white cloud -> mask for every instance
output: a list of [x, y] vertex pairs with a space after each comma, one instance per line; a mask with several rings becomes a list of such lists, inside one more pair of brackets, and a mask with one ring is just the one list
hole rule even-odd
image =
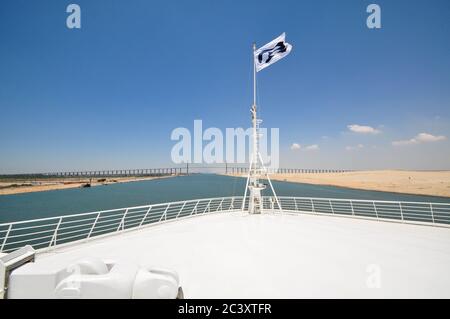
[[360, 125], [356, 124], [352, 124], [347, 126], [348, 129], [353, 132], [363, 134], [377, 134], [381, 133], [381, 131], [370, 126]]
[[435, 136], [431, 134], [425, 133], [421, 133], [416, 136], [416, 139], [421, 142], [432, 142], [441, 141], [446, 139], [446, 137], [441, 135], [439, 136]]
[[436, 142], [439, 141], [446, 140], [446, 137], [442, 135], [437, 136], [427, 133], [420, 133], [413, 138], [406, 140], [393, 141], [392, 144], [393, 146], [397, 146], [410, 145], [422, 143]]
[[405, 140], [393, 141], [392, 144], [394, 146], [400, 146], [407, 145], [416, 144], [419, 142], [415, 139], [413, 138], [409, 140]]
[[310, 145], [305, 147], [305, 150], [311, 151], [315, 151], [320, 149], [318, 145], [316, 144], [312, 145]]
[[294, 151], [302, 149], [302, 150], [307, 151], [316, 151], [320, 149], [318, 145], [316, 144], [306, 146], [302, 147], [301, 145], [297, 143], [293, 143], [290, 147], [290, 149]]

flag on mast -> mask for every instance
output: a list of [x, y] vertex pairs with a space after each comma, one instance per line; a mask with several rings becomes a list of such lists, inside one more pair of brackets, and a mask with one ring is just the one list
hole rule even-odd
[[291, 51], [293, 46], [286, 42], [285, 41], [285, 32], [282, 35], [268, 43], [254, 52], [254, 59], [257, 73], [258, 72], [274, 63], [288, 55]]

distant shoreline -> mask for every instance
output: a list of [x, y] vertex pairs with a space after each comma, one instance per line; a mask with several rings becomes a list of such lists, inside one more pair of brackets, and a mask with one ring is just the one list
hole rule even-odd
[[134, 177], [117, 177], [113, 178], [109, 177], [105, 178], [79, 178], [81, 177], [73, 178], [54, 178], [42, 180], [38, 179], [28, 180], [12, 180], [4, 181], [0, 180], [0, 195], [8, 195], [47, 191], [69, 189], [86, 187], [89, 183], [88, 187], [92, 187], [115, 184], [158, 179], [174, 177], [180, 175], [168, 175], [164, 176]]
[[[342, 187], [352, 189], [389, 192], [405, 194], [433, 196], [446, 197], [450, 197], [450, 171], [417, 171], [395, 170], [376, 170], [372, 171], [362, 171], [331, 173], [305, 173], [283, 174], [270, 174], [271, 180], [318, 185]], [[247, 176], [244, 174], [228, 174], [235, 176]]]

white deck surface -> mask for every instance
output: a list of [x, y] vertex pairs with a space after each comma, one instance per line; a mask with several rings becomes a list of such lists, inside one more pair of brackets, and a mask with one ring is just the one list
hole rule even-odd
[[[108, 259], [123, 260], [175, 269], [179, 274], [186, 298], [366, 298], [370, 297], [409, 298], [450, 297], [450, 229], [336, 217], [304, 215], [243, 215], [239, 213], [223, 213], [185, 219], [71, 246], [64, 247], [38, 255], [37, 262], [43, 267], [60, 267], [82, 257], [93, 256]], [[380, 288], [370, 288], [366, 282], [376, 283], [378, 269]]]

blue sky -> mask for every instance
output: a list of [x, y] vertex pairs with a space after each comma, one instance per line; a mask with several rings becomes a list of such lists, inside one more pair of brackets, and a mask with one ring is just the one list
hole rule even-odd
[[[8, 1], [0, 5], [0, 173], [170, 166], [170, 150], [176, 142], [170, 140], [170, 132], [177, 127], [192, 128], [194, 119], [202, 119], [204, 127], [248, 127], [252, 90], [251, 42], [264, 45], [284, 31], [294, 48], [289, 56], [258, 74], [259, 91], [258, 100], [265, 127], [280, 127], [281, 165], [289, 167], [354, 168], [450, 169], [450, 3], [446, 1], [333, 1], [60, 1]], [[381, 6], [382, 29], [372, 31], [366, 27], [366, 6], [374, 2]], [[66, 6], [75, 2], [81, 6], [81, 30], [71, 30], [66, 27]], [[353, 132], [347, 126], [354, 125], [373, 127], [372, 133]]]

